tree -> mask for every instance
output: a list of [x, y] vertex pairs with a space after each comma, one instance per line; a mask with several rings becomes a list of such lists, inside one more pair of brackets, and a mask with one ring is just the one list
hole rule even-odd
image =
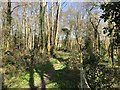
[[120, 51], [119, 53], [120, 49], [119, 51], [120, 47], [119, 49], [120, 41], [120, 21], [119, 23], [120, 19], [120, 12], [119, 14], [120, 10], [119, 7], [120, 9], [120, 1], [118, 2], [109, 2], [101, 5], [101, 9], [103, 10], [104, 14], [102, 14], [101, 18], [103, 18], [105, 22], [108, 22], [108, 27], [105, 27], [104, 33], [108, 33], [108, 36], [110, 36], [110, 40], [111, 46], [110, 44], [111, 50], [111, 55], [112, 63], [114, 58], [113, 56], [114, 52], [114, 47], [117, 46], [118, 48], [118, 56], [119, 60], [118, 61], [120, 66]]
[[67, 49], [67, 52], [70, 48], [68, 50], [69, 38], [70, 34], [70, 30], [66, 28], [62, 28], [62, 30], [65, 34], [65, 38], [64, 45], [66, 51]]
[[93, 44], [94, 46], [94, 50], [95, 52], [100, 54], [100, 34], [98, 30], [98, 28], [100, 24], [101, 18], [99, 18], [99, 14], [96, 10], [96, 8], [99, 8], [98, 3], [93, 3], [95, 2], [91, 3], [86, 4], [88, 5], [90, 4], [90, 7], [91, 5], [90, 9], [87, 9], [87, 11], [89, 16], [89, 20], [92, 26], [94, 33], [93, 32], [94, 36], [93, 34], [94, 38], [93, 36], [94, 40]]
[[57, 9], [56, 20], [55, 31], [55, 35], [54, 42], [53, 51], [57, 50], [56, 49], [57, 44], [58, 40], [58, 35], [59, 29], [60, 27], [59, 26], [60, 22], [59, 24], [60, 20], [60, 16], [61, 6], [61, 2], [60, 0], [58, 4], [58, 1], [56, 4], [58, 5]]
[[44, 35], [45, 37], [44, 32], [44, 28], [45, 30], [44, 23], [45, 17], [44, 19], [45, 14], [45, 10], [46, 2], [40, 2], [40, 10], [39, 14], [40, 12], [39, 16], [40, 14], [39, 19], [39, 24], [40, 22], [39, 26], [40, 28], [39, 37], [39, 41], [40, 49], [41, 53], [43, 53], [45, 48], [45, 44], [43, 43], [45, 42], [44, 39], [45, 41]]
[[6, 28], [6, 36], [5, 34], [6, 38], [6, 51], [8, 51], [10, 47], [10, 39], [11, 25], [12, 18], [11, 13], [12, 15], [11, 8], [11, 0], [8, 0], [7, 7], [7, 13], [6, 11], [7, 17], [6, 15], [7, 19], [6, 21], [7, 21], [5, 26]]
[[[54, 4], [52, 0], [51, 12], [52, 21], [51, 19], [52, 24], [51, 22], [52, 26], [51, 24], [51, 51], [54, 43], [54, 12], [55, 8], [54, 10]], [[52, 54], [52, 53], [51, 52], [51, 54]]]
[[47, 41], [47, 45], [48, 55], [50, 55], [50, 48], [51, 48], [50, 44], [51, 46], [50, 41], [50, 26], [49, 22], [50, 24], [49, 19], [48, 9], [48, 5], [47, 3], [47, 7], [46, 10], [47, 8], [46, 13], [47, 14], [46, 17], [47, 21], [46, 19], [47, 23], [47, 38], [48, 36]]

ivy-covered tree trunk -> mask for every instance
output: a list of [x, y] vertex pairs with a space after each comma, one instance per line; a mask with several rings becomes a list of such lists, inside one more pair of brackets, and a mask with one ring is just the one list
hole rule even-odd
[[40, 52], [43, 52], [44, 48], [44, 9], [43, 2], [40, 2], [40, 18], [39, 16], [40, 20], [40, 26], [39, 39], [40, 48]]
[[[40, 36], [39, 35], [40, 44], [40, 48], [43, 49], [43, 12], [42, 1], [40, 4], [40, 30], [39, 34]], [[40, 37], [41, 37], [41, 38], [40, 39]]]
[[118, 64], [120, 67], [120, 47], [118, 47]]
[[7, 17], [6, 30], [7, 28], [6, 33], [6, 51], [10, 49], [10, 39], [11, 25], [12, 18], [11, 15], [11, 0], [8, 0], [7, 7]]
[[113, 50], [114, 52], [113, 46], [116, 46], [114, 45], [119, 46], [118, 44], [120, 40], [119, 38], [120, 36], [120, 17], [119, 19], [120, 15], [120, 12], [119, 14], [120, 10], [119, 7], [120, 9], [120, 1], [117, 2], [113, 2], [105, 3], [101, 5], [101, 9], [103, 10], [104, 14], [102, 14], [101, 18], [103, 18], [105, 22], [108, 22], [108, 27], [105, 27], [105, 31], [104, 29], [105, 33], [108, 33], [108, 36], [110, 36], [111, 41], [110, 41], [112, 45], [111, 46], [111, 53], [112, 63], [113, 61], [113, 57], [114, 59], [113, 54], [114, 54]]
[[24, 48], [26, 53], [27, 49], [27, 16], [26, 5], [24, 3], [23, 10], [23, 19], [22, 24], [24, 35], [23, 33], [24, 38], [23, 36], [24, 42]]
[[[113, 37], [114, 33], [112, 30], [110, 37], [110, 52], [111, 58], [112, 66], [114, 66], [114, 39], [113, 41], [114, 35]], [[111, 30], [113, 27], [112, 23], [110, 22], [109, 21], [108, 25]]]

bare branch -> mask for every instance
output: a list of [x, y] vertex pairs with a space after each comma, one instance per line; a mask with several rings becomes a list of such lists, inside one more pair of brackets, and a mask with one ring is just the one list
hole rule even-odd
[[18, 7], [22, 6], [23, 5], [18, 5], [16, 6], [15, 6], [11, 12], [11, 13]]

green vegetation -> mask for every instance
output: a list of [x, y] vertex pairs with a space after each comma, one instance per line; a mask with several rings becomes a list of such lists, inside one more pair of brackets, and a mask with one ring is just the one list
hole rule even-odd
[[[41, 82], [40, 83], [41, 79], [39, 75], [43, 73], [42, 72], [44, 73], [43, 77], [46, 79], [48, 79], [49, 75], [51, 76], [49, 80], [47, 80], [47, 84], [46, 87], [49, 88], [74, 88], [76, 84], [76, 82], [79, 83], [79, 75], [80, 77], [79, 72], [80, 74], [79, 70], [77, 71], [73, 71], [68, 69], [68, 67], [67, 67], [65, 62], [69, 61], [68, 60], [67, 58], [66, 60], [66, 56], [67, 55], [69, 55], [69, 53], [65, 53], [60, 51], [56, 55], [60, 57], [52, 58], [51, 57], [50, 62], [46, 60], [46, 62], [45, 62], [39, 66], [37, 65], [33, 68], [35, 68], [34, 71], [34, 82], [35, 80], [34, 85], [37, 87], [42, 87], [40, 86]], [[7, 79], [5, 82], [6, 86], [8, 86], [10, 88], [29, 88], [29, 81], [30, 75], [29, 77], [29, 72], [25, 71], [23, 72], [16, 70], [21, 74], [15, 73], [14, 76], [9, 76], [12, 77], [12, 78]], [[41, 72], [36, 71], [37, 69], [42, 71], [39, 71]], [[67, 86], [71, 85], [70, 86], [70, 87]], [[19, 75], [21, 76], [16, 76]], [[65, 56], [64, 54], [65, 54], [66, 54]], [[60, 56], [61, 54], [61, 58]], [[70, 56], [67, 56], [68, 57]], [[63, 57], [65, 58], [62, 58]], [[59, 59], [56, 59], [57, 58]], [[52, 71], [53, 70], [55, 71]]]
[[24, 88], [30, 88], [30, 90], [36, 90], [40, 89], [45, 90], [51, 88], [51, 89], [66, 90], [71, 90], [75, 89], [76, 90], [81, 89], [96, 90], [103, 89], [107, 90], [112, 89], [112, 90], [116, 89], [120, 89], [120, 36], [120, 1], [116, 2], [78, 2], [80, 3], [72, 2], [68, 3], [68, 2], [53, 2], [41, 2], [37, 3], [33, 2], [14, 2], [14, 3], [10, 0], [8, 2], [0, 3], [0, 35], [0, 52], [0, 69], [0, 73], [2, 76], [2, 80], [0, 80], [2, 84], [2, 90], [12, 89], [15, 88], [19, 89]]
[[[41, 88], [41, 82], [42, 84], [40, 76], [43, 73], [44, 80], [46, 81], [46, 88], [56, 88], [60, 89], [69, 88], [73, 88], [80, 87], [81, 77], [80, 76], [80, 69], [81, 63], [77, 63], [80, 62], [80, 59], [76, 59], [78, 55], [77, 54], [71, 54], [67, 52], [67, 53], [60, 51], [59, 50], [56, 54], [57, 57], [53, 58], [50, 59], [50, 63], [48, 60], [44, 60], [47, 61], [41, 64], [35, 65], [34, 70], [34, 83], [35, 87]], [[120, 87], [118, 86], [120, 83], [118, 79], [119, 73], [119, 68], [111, 68], [113, 67], [108, 65], [110, 65], [110, 62], [103, 61], [101, 62], [97, 60], [97, 57], [92, 54], [89, 54], [91, 55], [90, 58], [87, 59], [88, 56], [89, 58], [89, 55], [86, 57], [83, 64], [87, 79], [88, 82], [91, 87], [92, 88], [96, 87], [97, 88], [107, 88]], [[6, 86], [7, 86], [10, 88], [30, 88], [29, 83], [30, 75], [28, 71], [21, 72], [21, 70], [18, 70], [16, 71], [20, 73], [16, 73], [12, 76], [9, 75], [10, 78], [5, 81]], [[107, 59], [106, 57], [105, 59]], [[93, 60], [95, 61], [92, 61]]]

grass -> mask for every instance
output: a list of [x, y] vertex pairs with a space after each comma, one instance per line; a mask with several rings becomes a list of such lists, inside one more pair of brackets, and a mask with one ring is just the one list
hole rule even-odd
[[[29, 88], [29, 73], [27, 73], [23, 72], [21, 76], [17, 77], [13, 77], [13, 81], [14, 79], [15, 81], [13, 84], [12, 82], [9, 88]], [[40, 80], [39, 76], [35, 71], [34, 76], [34, 80], [35, 82], [34, 81], [35, 86], [40, 86]], [[12, 81], [12, 78], [11, 79]], [[8, 81], [7, 80], [7, 82], [8, 82]]]
[[[38, 72], [37, 73], [35, 69], [34, 72], [34, 85], [37, 87], [41, 87], [41, 79], [40, 74], [41, 76], [41, 72], [42, 70], [44, 74], [43, 75], [44, 79], [48, 81], [47, 82], [46, 88], [58, 88], [56, 89], [61, 88], [75, 88], [79, 85], [80, 81], [80, 71], [78, 70], [74, 70], [70, 69], [67, 65], [66, 67], [66, 62], [67, 62], [71, 61], [72, 63], [71, 58], [73, 61], [74, 59], [70, 53], [62, 52], [60, 51], [56, 53], [56, 58], [52, 58], [44, 63], [45, 64], [35, 64], [35, 67], [40, 71]], [[29, 79], [30, 77], [28, 72], [21, 72], [20, 70], [20, 73], [23, 73], [18, 77], [13, 77], [9, 80], [5, 82], [14, 81], [14, 83], [10, 83], [12, 84], [8, 87], [11, 88], [29, 88]], [[51, 71], [52, 69], [53, 71], [50, 77], [52, 77], [48, 80], [46, 76], [49, 76], [49, 74]], [[108, 61], [108, 63], [104, 63], [102, 62], [100, 63], [106, 65], [104, 66], [108, 66], [110, 65]], [[75, 58], [79, 57], [80, 56], [76, 56]], [[108, 57], [105, 58], [108, 59]], [[69, 57], [70, 59], [68, 59]]]
[[[75, 71], [69, 70], [69, 68], [67, 67], [65, 62], [67, 61], [68, 57], [70, 57], [70, 54], [65, 52], [60, 52], [62, 51], [56, 53], [57, 58], [51, 58], [48, 62], [47, 60], [44, 64], [40, 65], [42, 64], [36, 64], [35, 68], [36, 67], [39, 71], [40, 72], [36, 72], [36, 70], [34, 70], [34, 85], [38, 87], [41, 87], [41, 77], [40, 79], [41, 70], [44, 71], [44, 76], [45, 74], [44, 78], [46, 79], [45, 75], [46, 76], [50, 74], [47, 74], [52, 70], [54, 70], [54, 73], [53, 71], [50, 79], [51, 80], [47, 80], [47, 83], [46, 88], [69, 88], [76, 87], [75, 84], [76, 86], [79, 82], [78, 83], [79, 79], [79, 71]], [[16, 77], [14, 78], [15, 82], [14, 84], [13, 82], [9, 88], [29, 88], [29, 79], [30, 77], [28, 72], [21, 72], [22, 74], [18, 77]]]
[[65, 63], [64, 62], [60, 62], [59, 60], [53, 58], [51, 59], [50, 60], [50, 61], [56, 71], [57, 70], [62, 69], [66, 67]]
[[[47, 71], [48, 72], [52, 69], [54, 68], [55, 72], [56, 71], [53, 75], [52, 77], [55, 77], [53, 78], [59, 81], [57, 82], [56, 80], [56, 82], [52, 81], [49, 80], [48, 84], [45, 86], [48, 88], [59, 88], [60, 86], [61, 85], [57, 83], [60, 82], [58, 83], [63, 83], [64, 85], [63, 80], [61, 82], [61, 78], [65, 79], [64, 78], [63, 76], [67, 73], [63, 70], [66, 66], [64, 62], [60, 62], [58, 59], [52, 58], [51, 57], [50, 62], [47, 62], [43, 65], [38, 65], [38, 67], [36, 68], [43, 70], [45, 74], [46, 73], [47, 75]], [[29, 74], [28, 72], [24, 72], [20, 71], [20, 73], [21, 75], [17, 77], [13, 77], [6, 81], [6, 84], [9, 84], [10, 82], [9, 88], [29, 88], [29, 77], [30, 79]], [[40, 87], [41, 83], [41, 80], [39, 75], [34, 69], [34, 85], [38, 87]], [[66, 59], [65, 55], [69, 55], [61, 52], [60, 52], [56, 54], [59, 56], [57, 57], [60, 57], [64, 59], [65, 57]], [[69, 83], [68, 81], [67, 83]], [[61, 72], [58, 72], [59, 71]]]
[[57, 52], [56, 53], [57, 57], [60, 58], [66, 59], [69, 58], [70, 54], [71, 53], [59, 51]]
[[51, 83], [47, 84], [46, 88], [57, 88], [58, 89], [59, 88], [59, 84], [58, 84], [55, 82], [49, 82]]

